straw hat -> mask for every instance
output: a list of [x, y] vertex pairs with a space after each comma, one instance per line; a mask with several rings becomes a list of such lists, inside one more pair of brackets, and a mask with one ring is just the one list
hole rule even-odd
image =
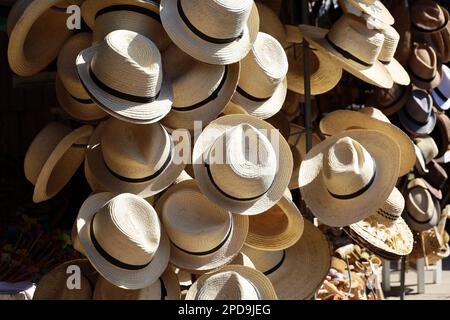
[[412, 24], [416, 32], [427, 34], [439, 33], [447, 27], [449, 22], [449, 14], [447, 10], [443, 7], [439, 6], [435, 1], [425, 0], [417, 0], [412, 3], [411, 10], [411, 16]]
[[[311, 75], [310, 74], [311, 95], [318, 95], [327, 92], [336, 86], [342, 76], [342, 68], [336, 65], [332, 59], [322, 52], [313, 48], [309, 52], [310, 69]], [[298, 27], [286, 25], [286, 29], [288, 34], [288, 42], [292, 44], [285, 50], [288, 58], [289, 68], [287, 76], [288, 89], [300, 94], [304, 94], [304, 75], [303, 52], [303, 45], [302, 47], [303, 36]], [[326, 31], [322, 29], [325, 35]]]
[[436, 199], [441, 200], [442, 198], [442, 191], [438, 189], [431, 185], [428, 181], [423, 178], [416, 178], [412, 180], [407, 184], [407, 190], [412, 189], [416, 187], [421, 187], [419, 188], [427, 189]]
[[399, 175], [400, 159], [400, 150], [397, 143], [384, 133], [380, 131], [366, 130], [351, 130], [336, 134], [313, 147], [301, 164], [299, 178], [300, 191], [303, 199], [316, 217], [323, 223], [333, 227], [341, 227], [355, 223], [369, 216], [379, 208], [380, 204], [385, 202], [395, 185]]
[[441, 157], [449, 150], [450, 140], [450, 119], [445, 113], [441, 112], [436, 114], [437, 118], [436, 125], [434, 129], [431, 133], [431, 137], [432, 136], [436, 142], [439, 151], [437, 157]]
[[411, 86], [403, 86], [395, 84], [391, 89], [375, 88], [367, 97], [366, 105], [369, 106], [375, 107], [382, 111], [386, 116], [390, 116], [398, 112], [407, 102], [409, 98], [411, 91]]
[[21, 76], [31, 76], [41, 71], [55, 59], [65, 41], [75, 31], [67, 29], [66, 24], [68, 16], [65, 9], [60, 9], [53, 6], [62, 0], [42, 0], [38, 1], [28, 0], [20, 0], [16, 1], [8, 17], [7, 26], [9, 36], [8, 55], [9, 64], [13, 72]]
[[419, 137], [414, 139], [415, 144], [414, 145], [416, 156], [416, 162], [415, 166], [419, 173], [422, 175], [429, 172], [426, 166], [433, 159], [437, 156], [438, 152], [438, 148], [433, 138], [427, 136], [421, 138]]
[[194, 130], [194, 121], [201, 121], [203, 127], [209, 124], [212, 120], [216, 119], [231, 99], [237, 86], [240, 72], [240, 67], [239, 63], [226, 66], [207, 64], [194, 59], [179, 49], [176, 45], [172, 44], [163, 54], [164, 69], [172, 82], [174, 99], [171, 112], [160, 122], [173, 129], [183, 128], [191, 130]]
[[158, 201], [156, 208], [171, 242], [171, 254], [170, 261], [176, 266], [196, 273], [208, 271], [220, 267], [229, 262], [237, 255], [243, 245], [248, 232], [248, 217], [235, 215], [228, 211], [219, 207], [202, 194], [195, 180], [186, 180], [168, 189]]
[[84, 50], [80, 53], [76, 61], [78, 74], [84, 86], [93, 100], [106, 112], [125, 121], [142, 124], [157, 122], [169, 113], [172, 103], [172, 88], [169, 78], [163, 74], [163, 70], [160, 52], [154, 43], [146, 37], [131, 31], [123, 30], [117, 30], [108, 34], [101, 44]]
[[450, 68], [445, 65], [442, 65], [442, 78], [441, 82], [437, 87], [432, 90], [432, 96], [436, 106], [442, 111], [446, 111], [446, 110], [450, 109]]
[[426, 44], [422, 43], [414, 43], [411, 56], [408, 63], [408, 66], [411, 77], [412, 83], [419, 88], [426, 90], [430, 90], [436, 88], [440, 84], [442, 77], [442, 70], [441, 63], [439, 62], [434, 49], [430, 46]]
[[365, 129], [381, 131], [387, 135], [393, 140], [396, 141], [400, 149], [400, 160], [401, 158], [399, 175], [402, 176], [410, 172], [414, 165], [416, 160], [416, 155], [414, 149], [414, 145], [409, 137], [400, 129], [391, 123], [387, 117], [378, 109], [370, 107], [366, 107], [359, 111], [343, 110], [338, 110], [328, 114], [328, 115], [320, 121], [320, 130], [325, 135], [331, 136], [339, 132], [351, 129]]
[[402, 108], [398, 114], [400, 122], [405, 129], [414, 136], [422, 136], [430, 134], [433, 130], [435, 126], [437, 117], [433, 109], [433, 99], [427, 92], [419, 90], [413, 90], [404, 108]]
[[230, 0], [207, 2], [203, 0], [162, 0], [160, 6], [162, 23], [166, 31], [174, 43], [181, 49], [196, 59], [206, 63], [226, 65], [240, 61], [247, 55], [256, 39], [259, 29], [259, 19], [257, 7], [252, 0], [236, 1]]
[[389, 26], [395, 23], [394, 18], [389, 11], [383, 4], [381, 1], [375, 0], [339, 0], [339, 3], [345, 13], [354, 15], [368, 19], [370, 17], [383, 23]]
[[248, 115], [226, 115], [210, 123], [199, 136], [195, 144], [193, 152], [193, 164], [195, 176], [201, 190], [210, 200], [234, 213], [253, 215], [263, 212], [275, 205], [282, 196], [291, 178], [293, 163], [292, 154], [288, 144], [278, 131], [267, 122]]
[[269, 279], [259, 271], [249, 267], [233, 265], [227, 266], [215, 272], [205, 274], [195, 281], [188, 291], [185, 300], [278, 300], [275, 290]]
[[27, 151], [24, 161], [24, 168], [25, 176], [34, 186], [33, 201], [37, 203], [45, 201], [53, 197], [60, 192], [69, 181], [83, 162], [86, 150], [86, 144], [93, 130], [92, 126], [83, 126], [75, 130], [63, 124], [56, 122], [51, 122], [37, 134]]
[[418, 186], [416, 186], [411, 189], [409, 189], [406, 198], [406, 215], [405, 220], [413, 231], [421, 232], [435, 227], [438, 223], [441, 212], [439, 201], [434, 197], [432, 195], [428, 189]]
[[260, 23], [259, 31], [270, 35], [277, 39], [282, 46], [286, 49], [287, 43], [287, 36], [286, 32], [285, 27], [276, 13], [270, 8], [265, 5], [266, 4], [255, 2], [258, 11]]
[[307, 25], [300, 25], [299, 27], [306, 40], [311, 43], [314, 48], [329, 55], [337, 64], [355, 76], [366, 82], [385, 88], [391, 88], [393, 85], [393, 80], [388, 71], [381, 62], [378, 61], [378, 57], [383, 47], [384, 40], [384, 36], [382, 32], [376, 29], [369, 29], [364, 22], [349, 15], [344, 15], [331, 27], [330, 31]]
[[285, 250], [271, 252], [253, 249], [247, 246], [243, 247], [243, 252], [250, 257], [256, 268], [262, 272], [269, 278], [273, 285], [279, 298], [283, 300], [293, 300], [310, 299], [323, 283], [331, 265], [331, 250], [328, 241], [323, 233], [310, 222], [305, 220], [303, 235], [296, 244]]
[[180, 287], [177, 276], [172, 267], [168, 267], [164, 273], [152, 284], [141, 289], [133, 290], [129, 290], [117, 287], [109, 282], [104, 278], [100, 276], [95, 285], [95, 290], [93, 296], [93, 300], [180, 300]]
[[232, 98], [231, 103], [241, 107], [249, 114], [262, 119], [267, 119], [280, 111], [286, 97], [287, 91], [287, 81], [286, 76], [288, 69], [288, 61], [283, 48], [277, 40], [271, 36], [265, 33], [259, 32], [257, 37], [250, 52], [241, 62], [241, 72], [238, 85]]
[[125, 193], [119, 195], [111, 193], [99, 193], [89, 197], [80, 208], [77, 219], [77, 228], [80, 241], [90, 262], [104, 278], [116, 286], [126, 289], [142, 289], [157, 281], [166, 269], [168, 265], [170, 253], [169, 241], [154, 209], [147, 201], [135, 195]]
[[144, 125], [139, 125], [121, 121], [113, 117], [97, 126], [90, 140], [86, 158], [90, 171], [94, 178], [94, 185], [101, 184], [103, 190], [119, 193], [133, 193], [145, 198], [156, 194], [171, 185], [184, 169], [184, 163], [179, 163], [172, 138], [159, 123]]
[[249, 267], [255, 269], [255, 267], [253, 263], [249, 257], [241, 251], [238, 254], [228, 265], [240, 265]]

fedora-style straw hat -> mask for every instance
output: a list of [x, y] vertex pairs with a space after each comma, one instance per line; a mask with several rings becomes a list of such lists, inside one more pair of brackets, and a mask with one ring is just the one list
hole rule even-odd
[[411, 16], [412, 26], [414, 27], [415, 31], [424, 34], [429, 34], [438, 33], [445, 29], [449, 22], [449, 14], [447, 10], [443, 7], [439, 6], [436, 1], [428, 0], [417, 0], [412, 3], [411, 8]]
[[410, 138], [400, 129], [391, 123], [387, 117], [378, 109], [371, 107], [365, 107], [359, 111], [343, 110], [337, 110], [328, 114], [328, 115], [320, 121], [320, 129], [322, 133], [327, 136], [331, 136], [339, 132], [354, 129], [365, 129], [381, 131], [387, 135], [399, 145], [401, 151], [400, 154], [400, 177], [410, 172], [414, 165], [416, 160], [416, 155], [414, 149], [414, 145]]
[[295, 300], [310, 299], [322, 284], [330, 268], [332, 255], [330, 245], [324, 234], [310, 222], [305, 220], [303, 235], [297, 243], [287, 249], [278, 251], [266, 251], [254, 249], [248, 246], [244, 246], [243, 251], [252, 261], [257, 269], [265, 274], [271, 281], [279, 298], [283, 300]]
[[99, 273], [107, 280], [118, 287], [126, 289], [142, 289], [154, 283], [161, 276], [168, 266], [170, 254], [170, 246], [167, 236], [153, 207], [146, 201], [140, 197], [132, 194], [117, 194], [104, 192], [92, 195], [82, 204], [77, 217], [77, 227], [79, 239], [89, 260]]
[[441, 200], [442, 198], [442, 191], [429, 183], [426, 179], [422, 178], [416, 178], [412, 180], [407, 184], [407, 191], [416, 187], [420, 187], [424, 189], [427, 189], [436, 199]]
[[430, 134], [436, 142], [439, 151], [437, 157], [441, 157], [449, 150], [450, 140], [450, 118], [446, 114], [442, 112], [436, 113], [437, 118], [436, 125], [434, 129]]
[[406, 200], [406, 209], [405, 220], [411, 229], [411, 230], [419, 232], [429, 230], [437, 225], [441, 214], [441, 208], [438, 200], [433, 196], [429, 190], [420, 186], [415, 186], [407, 191]]
[[418, 43], [415, 42], [412, 49], [412, 53], [408, 62], [408, 67], [410, 74], [412, 83], [420, 89], [429, 90], [436, 88], [441, 83], [442, 75], [442, 68], [434, 49], [429, 45], [422, 43]]
[[339, 3], [343, 9], [344, 13], [349, 14], [355, 15], [359, 17], [367, 19], [370, 17], [387, 25], [388, 26], [393, 25], [395, 21], [394, 18], [389, 11], [383, 4], [381, 1], [375, 0], [339, 0]]
[[427, 164], [431, 162], [438, 154], [438, 148], [433, 138], [429, 136], [423, 137], [418, 137], [414, 139], [414, 145], [416, 156], [416, 162], [415, 167], [421, 175], [430, 172], [427, 168]]
[[60, 192], [69, 181], [83, 162], [86, 151], [86, 145], [93, 131], [93, 126], [83, 126], [75, 130], [61, 123], [55, 122], [51, 122], [37, 134], [27, 151], [24, 161], [24, 170], [25, 176], [34, 186], [33, 201], [37, 203], [45, 201], [53, 197]]
[[279, 112], [285, 100], [287, 92], [287, 80], [286, 76], [288, 69], [288, 61], [284, 50], [280, 43], [273, 37], [265, 33], [259, 32], [256, 40], [250, 52], [241, 62], [241, 72], [238, 85], [234, 94], [231, 100], [231, 104], [237, 105], [244, 109], [247, 113], [261, 119], [266, 119]]
[[265, 4], [259, 2], [255, 2], [256, 6], [258, 10], [259, 18], [260, 22], [259, 31], [268, 34], [272, 36], [279, 41], [279, 42], [285, 49], [288, 44], [287, 41], [287, 36], [286, 32], [285, 27], [276, 13], [270, 8]]
[[171, 44], [163, 54], [163, 62], [164, 69], [168, 76], [171, 80], [173, 88], [173, 103], [171, 112], [164, 118], [162, 119], [161, 123], [173, 129], [183, 128], [190, 130], [194, 130], [194, 121], [201, 121], [201, 126], [204, 127], [218, 117], [232, 97], [237, 86], [240, 72], [240, 67], [239, 63], [223, 66], [204, 63], [193, 58], [179, 49], [176, 45]]
[[388, 71], [378, 59], [384, 43], [384, 36], [382, 32], [376, 29], [369, 29], [364, 21], [350, 15], [343, 15], [339, 20], [334, 23], [330, 30], [325, 30], [320, 28], [307, 25], [300, 25], [299, 27], [304, 37], [316, 49], [327, 54], [340, 66], [350, 73], [364, 81], [385, 88], [391, 88], [394, 82]]
[[351, 130], [344, 132], [338, 133], [320, 143], [311, 149], [301, 164], [299, 178], [300, 191], [303, 199], [314, 215], [323, 223], [333, 227], [343, 227], [359, 221], [373, 214], [380, 205], [385, 202], [396, 183], [399, 175], [400, 161], [400, 149], [396, 141], [381, 131], [369, 130]]
[[244, 266], [230, 265], [223, 268], [217, 271], [205, 274], [195, 281], [187, 292], [185, 300], [278, 300], [277, 295], [273, 286], [269, 279], [259, 271], [249, 267]]
[[399, 111], [398, 116], [401, 124], [408, 132], [414, 136], [422, 136], [430, 134], [433, 130], [436, 124], [437, 118], [436, 114], [433, 110], [433, 99], [427, 92], [417, 89], [412, 91], [404, 108]]
[[171, 263], [180, 268], [196, 273], [201, 273], [221, 267], [232, 260], [242, 248], [248, 232], [248, 217], [233, 214], [212, 202], [202, 194], [195, 180], [187, 180], [169, 188], [157, 202], [156, 209], [167, 233], [171, 244]]
[[165, 189], [174, 182], [183, 170], [185, 165], [177, 156], [172, 138], [163, 126], [158, 123], [141, 125], [124, 122], [113, 117], [97, 126], [90, 140], [86, 158], [90, 171], [93, 177], [93, 185], [101, 185], [103, 190], [119, 193], [133, 193], [145, 198], [156, 194]]
[[54, 7], [62, 0], [42, 0], [38, 1], [30, 0], [20, 0], [15, 2], [8, 17], [7, 28], [9, 37], [8, 52], [8, 58], [9, 64], [13, 72], [21, 76], [31, 76], [39, 72], [49, 65], [57, 56], [66, 39], [75, 32], [66, 28], [66, 23], [68, 16], [65, 9]]
[[212, 201], [224, 208], [234, 213], [253, 215], [263, 212], [275, 205], [282, 196], [289, 183], [292, 173], [293, 163], [292, 154], [287, 142], [275, 128], [263, 120], [258, 119], [249, 115], [226, 115], [210, 123], [199, 136], [194, 146], [193, 155], [193, 164], [195, 176], [202, 192]]
[[372, 92], [368, 94], [365, 105], [377, 108], [383, 112], [387, 116], [391, 116], [399, 111], [407, 102], [409, 98], [411, 90], [411, 86], [402, 86], [394, 83], [393, 87], [389, 89], [379, 88], [375, 88]]
[[206, 63], [226, 65], [240, 61], [247, 55], [256, 39], [259, 29], [259, 15], [253, 0], [238, 1], [234, 0], [215, 1], [193, 0], [162, 0], [160, 6], [160, 13], [163, 26], [171, 39], [178, 47], [196, 59]]
[[161, 55], [159, 50], [153, 42], [144, 36], [128, 30], [117, 30], [108, 34], [101, 44], [83, 50], [78, 56], [76, 62], [79, 77], [90, 96], [102, 109], [113, 116], [125, 121], [142, 124], [157, 122], [169, 113], [172, 105], [173, 94], [170, 80], [163, 72]]
[[446, 111], [446, 110], [450, 109], [450, 68], [445, 65], [442, 65], [442, 81], [437, 87], [432, 90], [432, 96], [436, 107], [442, 111]]

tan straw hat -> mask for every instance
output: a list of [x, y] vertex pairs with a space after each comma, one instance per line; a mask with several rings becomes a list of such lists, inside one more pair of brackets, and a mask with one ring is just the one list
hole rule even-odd
[[435, 51], [432, 47], [424, 43], [414, 43], [413, 46], [412, 53], [408, 62], [408, 67], [411, 77], [412, 83], [417, 87], [426, 90], [430, 90], [436, 88], [441, 83], [442, 77], [442, 68]]
[[276, 13], [272, 9], [268, 7], [264, 4], [259, 2], [255, 2], [257, 7], [260, 21], [260, 26], [259, 31], [269, 34], [279, 41], [279, 42], [283, 47], [287, 47], [287, 36], [286, 32], [285, 27]]
[[441, 213], [441, 209], [439, 201], [436, 199], [428, 189], [421, 186], [415, 186], [408, 190], [406, 197], [406, 215], [405, 220], [411, 229], [411, 230], [419, 232], [428, 230], [434, 227], [438, 224]]
[[415, 166], [419, 173], [422, 175], [429, 172], [427, 168], [427, 164], [429, 164], [438, 154], [438, 148], [433, 138], [429, 136], [423, 137], [418, 137], [414, 139], [414, 145], [416, 156], [416, 162]]
[[344, 12], [348, 14], [352, 14], [366, 19], [370, 17], [383, 23], [387, 25], [391, 25], [395, 22], [394, 18], [389, 11], [383, 4], [380, 0], [339, 0], [339, 4], [340, 4]]
[[29, 147], [25, 156], [24, 163], [24, 168], [25, 176], [34, 186], [33, 201], [37, 203], [45, 201], [53, 197], [62, 190], [72, 177], [83, 162], [86, 151], [86, 145], [94, 127], [88, 126], [83, 126], [75, 130], [61, 123], [55, 122], [51, 122], [43, 129], [37, 135]]
[[413, 142], [411, 140], [401, 129], [391, 123], [387, 117], [378, 109], [370, 107], [366, 107], [359, 111], [343, 110], [338, 110], [330, 113], [320, 121], [320, 130], [324, 135], [331, 136], [339, 132], [352, 129], [365, 129], [381, 131], [387, 135], [399, 145], [401, 151], [400, 156], [401, 160], [400, 165], [400, 176], [406, 175], [414, 166], [416, 159]]
[[79, 238], [87, 257], [100, 274], [114, 285], [126, 289], [142, 289], [154, 283], [161, 276], [168, 266], [170, 253], [170, 245], [166, 234], [153, 207], [145, 200], [133, 194], [98, 193], [89, 197], [80, 208], [77, 219], [77, 227]]
[[156, 194], [171, 185], [184, 169], [184, 164], [178, 161], [172, 138], [160, 123], [144, 125], [139, 125], [121, 121], [113, 117], [97, 126], [90, 140], [86, 159], [91, 173], [94, 177], [93, 181], [94, 186], [99, 185], [104, 187], [100, 189], [118, 193], [131, 193], [139, 195], [145, 198]]
[[192, 271], [194, 273], [200, 273], [218, 268], [231, 261], [241, 250], [248, 232], [248, 217], [237, 215], [219, 207], [202, 194], [195, 180], [186, 180], [168, 189], [158, 201], [156, 208], [170, 240], [171, 244], [171, 263], [180, 268]]
[[153, 42], [144, 36], [131, 31], [123, 30], [117, 30], [108, 34], [101, 44], [84, 50], [80, 53], [76, 61], [78, 74], [84, 86], [93, 100], [106, 112], [125, 121], [142, 124], [157, 122], [169, 113], [172, 103], [172, 88], [169, 78], [163, 74], [162, 60], [159, 50]]
[[269, 279], [259, 271], [249, 267], [243, 266], [231, 265], [223, 268], [217, 271], [205, 274], [195, 281], [188, 291], [185, 299], [188, 300], [278, 300], [275, 290]]
[[249, 115], [226, 115], [212, 122], [204, 130], [196, 141], [193, 152], [193, 163], [195, 175], [201, 190], [208, 198], [222, 207], [234, 213], [253, 215], [263, 212], [275, 205], [282, 196], [289, 183], [292, 174], [293, 160], [289, 145], [276, 129], [266, 122]]
[[333, 227], [343, 227], [357, 222], [371, 215], [384, 203], [395, 186], [399, 175], [400, 161], [400, 150], [397, 143], [381, 131], [367, 130], [352, 130], [336, 134], [313, 147], [301, 164], [299, 178], [300, 191], [303, 199], [316, 217], [323, 223]]

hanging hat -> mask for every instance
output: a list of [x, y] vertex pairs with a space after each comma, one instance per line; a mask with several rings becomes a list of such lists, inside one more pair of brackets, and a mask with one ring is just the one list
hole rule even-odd
[[270, 117], [280, 111], [286, 97], [287, 91], [287, 81], [286, 76], [288, 69], [288, 61], [283, 48], [277, 40], [270, 35], [260, 32], [257, 37], [252, 49], [246, 57], [241, 62], [241, 72], [238, 85], [234, 94], [231, 100], [231, 104], [237, 105], [244, 109], [247, 113], [261, 119], [265, 119]]
[[410, 172], [414, 165], [416, 158], [414, 150], [414, 146], [410, 138], [400, 129], [391, 123], [387, 117], [378, 109], [370, 107], [366, 107], [359, 111], [343, 110], [338, 110], [328, 114], [328, 115], [320, 121], [320, 129], [323, 134], [331, 136], [342, 131], [354, 129], [365, 129], [381, 131], [387, 135], [393, 140], [396, 141], [400, 148], [400, 156], [401, 160], [400, 167], [400, 177]]
[[43, 0], [39, 1], [29, 0], [20, 0], [15, 2], [8, 17], [7, 26], [9, 36], [8, 59], [12, 71], [20, 76], [31, 76], [38, 73], [50, 64], [57, 56], [66, 39], [75, 32], [67, 28], [66, 24], [68, 17], [65, 7], [62, 9], [53, 7], [62, 0]]
[[434, 129], [436, 122], [436, 115], [432, 108], [433, 106], [433, 101], [431, 96], [427, 92], [420, 90], [413, 90], [404, 108], [401, 109], [398, 114], [400, 122], [405, 129], [414, 136], [422, 136], [430, 134]]
[[201, 121], [202, 128], [207, 125], [213, 120], [216, 119], [231, 99], [237, 86], [240, 72], [240, 67], [239, 63], [225, 66], [208, 64], [194, 59], [172, 44], [163, 54], [164, 69], [171, 80], [173, 88], [173, 94], [174, 98], [171, 112], [161, 121], [165, 125], [173, 129], [183, 128], [191, 130], [194, 130], [194, 121]]
[[412, 3], [411, 8], [411, 16], [412, 24], [415, 30], [416, 31], [422, 33], [436, 33], [441, 31], [446, 28], [449, 21], [449, 14], [447, 10], [440, 6], [434, 1], [428, 0], [417, 0]]
[[192, 271], [194, 273], [200, 273], [218, 268], [231, 261], [241, 249], [243, 245], [248, 232], [248, 218], [234, 214], [218, 206], [201, 193], [195, 180], [187, 180], [173, 186], [165, 192], [158, 202], [156, 207], [171, 243], [171, 263], [180, 268]]
[[442, 77], [442, 68], [440, 63], [433, 48], [426, 44], [420, 43], [414, 43], [412, 53], [408, 63], [408, 66], [412, 82], [415, 85], [419, 88], [426, 90], [430, 90], [436, 88], [440, 84]]
[[273, 286], [268, 278], [259, 271], [249, 267], [241, 266], [231, 265], [214, 272], [205, 274], [195, 281], [187, 293], [186, 300], [278, 300]]
[[411, 86], [403, 86], [396, 84], [392, 88], [388, 89], [378, 88], [374, 88], [373, 92], [368, 95], [367, 98], [366, 105], [369, 106], [375, 107], [382, 111], [386, 116], [390, 116], [396, 113], [406, 104], [411, 92]]
[[238, 3], [231, 0], [212, 2], [201, 0], [162, 0], [160, 6], [162, 23], [166, 31], [174, 43], [181, 49], [196, 59], [206, 63], [225, 65], [234, 63], [243, 59], [250, 51], [259, 31], [259, 17], [257, 8], [252, 0], [246, 0]]
[[104, 190], [119, 193], [133, 193], [145, 198], [157, 194], [171, 185], [184, 169], [184, 164], [176, 158], [177, 156], [172, 138], [160, 123], [144, 125], [139, 125], [121, 121], [113, 117], [97, 126], [90, 140], [86, 159], [91, 173], [94, 177], [95, 184], [100, 184]]
[[79, 76], [84, 86], [93, 100], [106, 112], [124, 121], [143, 124], [157, 122], [169, 113], [173, 99], [172, 88], [169, 78], [163, 72], [161, 57], [159, 50], [153, 42], [147, 38], [134, 32], [125, 30], [118, 30], [109, 33], [101, 44], [84, 50], [79, 55], [76, 62]]
[[75, 130], [63, 124], [56, 122], [51, 122], [37, 134], [27, 151], [24, 161], [24, 170], [26, 178], [34, 185], [33, 201], [37, 203], [45, 201], [53, 197], [60, 192], [69, 181], [83, 162], [86, 150], [86, 144], [93, 131], [93, 127], [89, 126], [84, 126]]
[[138, 196], [131, 194], [98, 193], [89, 197], [80, 208], [77, 219], [77, 227], [79, 238], [87, 257], [95, 268], [106, 280], [119, 287], [126, 289], [142, 289], [157, 281], [166, 269], [168, 265], [170, 253], [169, 241], [154, 209], [148, 202]]
[[211, 200], [222, 207], [234, 213], [253, 215], [263, 212], [275, 205], [282, 196], [289, 183], [291, 177], [293, 164], [292, 155], [289, 145], [276, 129], [266, 122], [249, 115], [226, 115], [212, 122], [204, 130], [196, 141], [193, 152], [193, 165], [196, 179], [202, 192]]
[[414, 145], [416, 156], [416, 162], [415, 166], [419, 173], [422, 175], [429, 172], [426, 166], [433, 159], [438, 155], [438, 149], [434, 140], [431, 137], [427, 136], [425, 137], [419, 137], [414, 139], [415, 144]]
[[441, 83], [437, 87], [432, 90], [432, 96], [434, 100], [435, 104], [440, 110], [445, 111], [449, 109], [450, 107], [450, 68], [445, 65], [442, 65], [442, 79]]
[[380, 204], [385, 202], [395, 185], [399, 175], [400, 161], [400, 151], [397, 142], [381, 131], [365, 130], [352, 130], [336, 134], [313, 147], [301, 164], [299, 178], [300, 191], [303, 199], [314, 215], [323, 223], [333, 227], [343, 227], [359, 221], [369, 216], [379, 208]]
[[259, 31], [270, 35], [277, 39], [282, 46], [286, 49], [287, 43], [287, 36], [285, 28], [278, 15], [270, 8], [265, 4], [259, 2], [255, 2], [258, 11], [260, 23]]
[[[432, 160], [429, 166], [429, 171], [425, 176], [424, 174], [424, 179], [434, 188], [438, 190], [443, 189], [445, 184], [446, 183], [448, 179], [448, 175], [444, 168], [438, 163], [434, 160]], [[443, 198], [435, 195], [437, 199], [441, 199]]]
[[389, 10], [385, 7], [381, 1], [375, 0], [340, 0], [339, 3], [346, 14], [351, 14], [355, 15], [359, 17], [366, 18], [370, 17], [387, 25], [392, 25], [395, 21]]
[[434, 129], [431, 133], [431, 135], [435, 140], [439, 150], [437, 157], [441, 157], [449, 150], [450, 140], [450, 119], [446, 114], [441, 112], [442, 113], [436, 113], [437, 118], [436, 125]]
[[268, 252], [254, 249], [248, 246], [244, 246], [243, 251], [252, 261], [255, 265], [256, 269], [264, 273], [271, 281], [280, 300], [291, 300], [310, 299], [323, 283], [331, 265], [331, 250], [328, 241], [323, 233], [310, 222], [305, 220], [303, 235], [297, 243], [285, 250]]
[[406, 213], [405, 220], [411, 229], [411, 230], [419, 232], [433, 228], [437, 225], [441, 212], [439, 201], [433, 196], [429, 190], [420, 186], [416, 186], [408, 190], [406, 197]]

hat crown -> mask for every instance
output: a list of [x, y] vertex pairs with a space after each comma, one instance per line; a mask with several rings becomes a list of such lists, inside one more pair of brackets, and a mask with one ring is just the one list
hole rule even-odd
[[108, 34], [102, 43], [98, 45], [98, 49], [91, 62], [91, 70], [97, 79], [105, 85], [117, 91], [130, 95], [149, 98], [157, 96], [160, 91], [163, 78], [163, 71], [160, 52], [157, 47], [150, 39], [135, 32], [124, 30], [117, 30]]
[[446, 22], [446, 18], [443, 9], [434, 1], [424, 0], [426, 1], [417, 1], [413, 3], [413, 7], [411, 11], [411, 19], [413, 24], [421, 29], [431, 31], [436, 30], [443, 26]]
[[430, 46], [425, 44], [421, 44], [415, 43], [414, 46], [413, 53], [409, 61], [409, 67], [413, 73], [421, 78], [429, 80], [433, 80], [437, 74], [437, 57], [434, 49]]
[[414, 90], [406, 106], [406, 111], [410, 117], [417, 121], [421, 123], [426, 123], [431, 115], [433, 102], [431, 96], [426, 92], [419, 90]]
[[374, 119], [387, 123], [391, 123], [387, 116], [380, 110], [376, 108], [370, 107], [365, 107], [358, 111], [369, 116]]
[[258, 291], [251, 282], [236, 272], [232, 271], [226, 271], [213, 275], [204, 281], [203, 285], [199, 288], [196, 299], [201, 300], [208, 300], [212, 299], [221, 300], [259, 300], [260, 298]]
[[429, 136], [425, 137], [419, 137], [414, 139], [414, 142], [421, 152], [424, 158], [426, 164], [427, 164], [438, 155], [439, 151], [437, 146], [433, 138]]
[[396, 52], [398, 44], [400, 40], [400, 36], [399, 34], [394, 27], [387, 25], [385, 25], [383, 29], [381, 29], [382, 32], [384, 36], [384, 41], [381, 52], [380, 51], [379, 59], [381, 62], [388, 63], [392, 61]]
[[407, 199], [407, 208], [408, 212], [415, 220], [423, 222], [429, 221], [435, 213], [435, 210], [433, 198], [431, 194], [427, 189], [420, 187], [415, 187], [409, 191]]
[[382, 221], [386, 225], [391, 225], [401, 216], [405, 206], [405, 200], [401, 192], [395, 187], [381, 208], [377, 210], [377, 218]]

